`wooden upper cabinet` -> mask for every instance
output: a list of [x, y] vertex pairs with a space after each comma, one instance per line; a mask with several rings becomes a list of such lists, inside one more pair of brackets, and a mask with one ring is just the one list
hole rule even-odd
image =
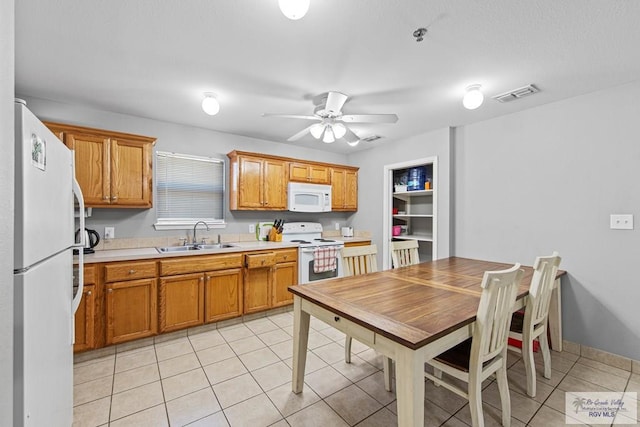
[[287, 161], [246, 155], [237, 155], [233, 152], [228, 154], [231, 161], [229, 206], [231, 210], [286, 210], [287, 202]]
[[287, 191], [289, 182], [300, 182], [318, 184], [332, 185], [332, 209], [338, 211], [357, 211], [357, 194], [358, 168], [346, 166], [315, 162], [248, 152], [233, 151], [227, 154], [230, 160], [230, 171], [229, 178], [230, 184], [229, 205], [231, 210], [287, 210]]
[[332, 200], [332, 210], [339, 211], [357, 211], [358, 187], [358, 173], [357, 169], [333, 168], [331, 170]]
[[331, 182], [330, 178], [330, 169], [326, 166], [308, 163], [292, 162], [289, 165], [289, 181], [312, 183], [319, 184], [328, 184]]
[[147, 137], [55, 123], [45, 123], [67, 146], [75, 151], [76, 178], [82, 190], [86, 207], [150, 208], [152, 204], [152, 149], [155, 139]]

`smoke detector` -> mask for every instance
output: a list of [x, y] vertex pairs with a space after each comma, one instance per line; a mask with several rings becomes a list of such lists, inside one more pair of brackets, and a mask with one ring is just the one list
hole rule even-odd
[[536, 93], [540, 91], [539, 89], [532, 84], [519, 88], [497, 95], [493, 96], [492, 98], [502, 103], [513, 101]]

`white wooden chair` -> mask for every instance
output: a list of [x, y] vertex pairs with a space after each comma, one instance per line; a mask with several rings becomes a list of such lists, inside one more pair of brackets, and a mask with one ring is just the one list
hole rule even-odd
[[342, 249], [343, 273], [345, 277], [364, 274], [378, 271], [377, 266], [377, 261], [376, 257], [377, 253], [377, 247], [374, 243], [373, 245], [364, 246], [346, 247]]
[[393, 268], [397, 268], [420, 263], [418, 249], [419, 245], [417, 240], [406, 240], [404, 241], [392, 241], [390, 244]]
[[552, 289], [561, 260], [557, 251], [550, 256], [538, 257], [535, 261], [533, 274], [524, 313], [520, 312], [514, 313], [511, 325], [510, 337], [522, 341], [522, 348], [509, 346], [509, 349], [522, 353], [527, 377], [527, 393], [531, 398], [536, 396], [536, 371], [533, 348], [534, 340], [538, 339], [544, 362], [544, 378], [551, 378], [551, 356], [547, 334], [549, 309]]
[[[373, 245], [352, 247], [346, 247], [342, 249], [343, 272], [344, 276], [351, 276], [377, 272], [377, 247], [374, 243]], [[385, 356], [383, 362], [384, 369], [385, 389], [391, 392], [391, 361]], [[345, 363], [351, 363], [351, 351], [352, 337], [347, 335], [345, 339]]]
[[[495, 373], [498, 385], [502, 406], [502, 426], [510, 427], [511, 413], [506, 367], [507, 342], [513, 309], [523, 273], [518, 263], [509, 269], [500, 271], [485, 272], [481, 286], [483, 290], [480, 300], [472, 337], [426, 363], [434, 367], [433, 375], [425, 371], [425, 376], [437, 385], [441, 385], [455, 393], [469, 400], [469, 405], [473, 427], [483, 427], [484, 423], [481, 394], [483, 381]], [[442, 378], [442, 372], [468, 383], [466, 391]]]

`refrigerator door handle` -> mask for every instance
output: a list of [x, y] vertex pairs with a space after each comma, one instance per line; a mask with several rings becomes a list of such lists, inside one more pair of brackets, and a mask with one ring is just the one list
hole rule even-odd
[[[79, 232], [81, 242], [73, 246], [78, 249], [78, 290], [72, 302], [72, 312], [74, 315], [78, 308], [83, 295], [84, 265], [83, 249], [85, 245], [85, 232]], [[80, 214], [79, 216], [80, 228], [81, 231], [85, 230], [84, 203], [83, 196], [79, 184], [75, 178], [75, 161], [73, 167], [73, 175], [74, 177], [72, 185], [73, 193], [77, 200]], [[75, 333], [71, 337], [74, 340]], [[75, 160], [75, 155], [71, 157]], [[72, 323], [73, 321], [73, 315], [72, 317]]]

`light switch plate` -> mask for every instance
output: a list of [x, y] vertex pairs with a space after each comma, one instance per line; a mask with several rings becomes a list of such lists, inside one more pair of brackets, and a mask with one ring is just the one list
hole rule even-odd
[[116, 238], [115, 237], [115, 227], [105, 227], [104, 232], [104, 240]]
[[249, 227], [249, 233], [255, 233], [256, 231], [255, 224], [250, 224]]
[[610, 228], [614, 229], [633, 230], [633, 214], [610, 214]]

